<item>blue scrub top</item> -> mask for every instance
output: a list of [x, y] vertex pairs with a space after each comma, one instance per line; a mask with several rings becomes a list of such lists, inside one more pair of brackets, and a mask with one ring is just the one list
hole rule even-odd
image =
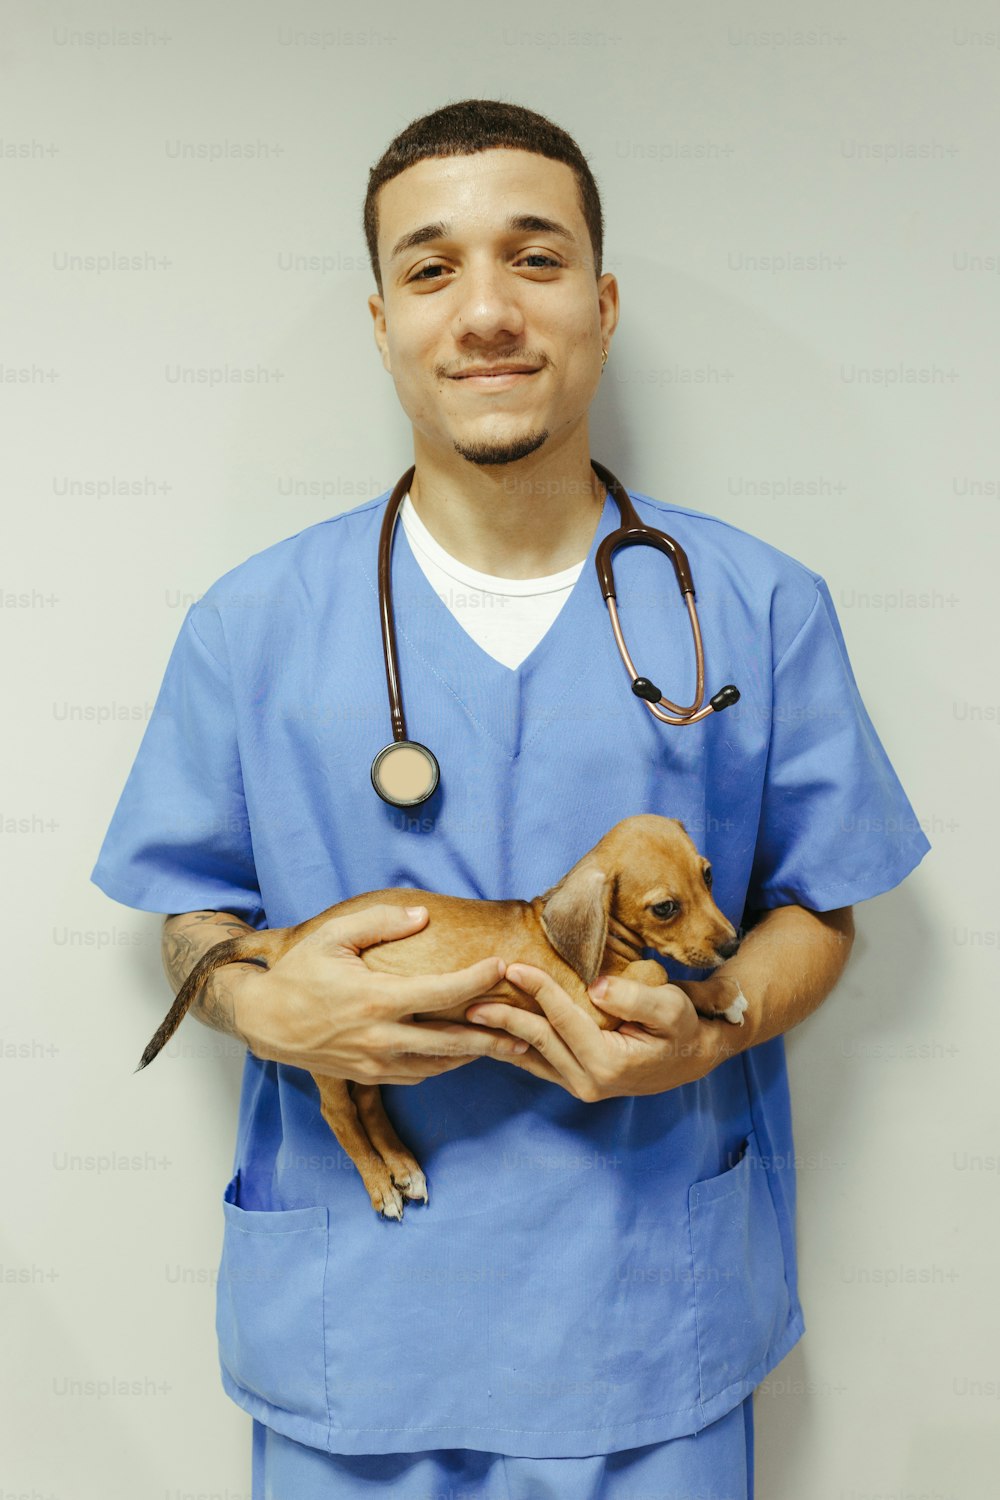
[[[679, 818], [714, 868], [716, 902], [735, 925], [755, 911], [795, 903], [821, 912], [866, 900], [899, 884], [930, 848], [861, 701], [827, 584], [806, 566], [721, 520], [629, 491], [641, 517], [678, 538], [691, 561], [704, 637], [708, 692], [735, 681], [740, 703], [691, 727], [664, 727], [631, 695], [594, 570], [597, 545], [620, 521], [608, 496], [581, 575], [551, 628], [516, 670], [497, 663], [468, 636], [427, 581], [398, 526], [392, 552], [401, 689], [410, 733], [437, 753], [442, 781], [431, 802], [405, 812], [381, 802], [369, 782], [372, 757], [390, 738], [376, 587], [378, 537], [388, 493], [263, 550], [223, 576], [188, 612], [91, 879], [117, 902], [162, 914], [220, 908], [258, 927], [293, 925], [354, 894], [399, 885], [485, 899], [530, 898], [553, 884], [618, 820], [643, 811]], [[704, 1079], [660, 1094], [587, 1103], [509, 1063], [486, 1057], [413, 1086], [383, 1085], [385, 1109], [429, 1177], [430, 1204], [408, 1205], [401, 1224], [376, 1216], [357, 1172], [323, 1120], [309, 1072], [246, 1056], [232, 1179], [222, 1194], [224, 1238], [217, 1292], [217, 1333], [224, 1390], [251, 1415], [297, 1441], [347, 1455], [461, 1447], [538, 1458], [610, 1453], [695, 1432], [734, 1408], [790, 1350], [804, 1330], [796, 1278], [794, 1145], [782, 1037], [721, 1064]], [[695, 672], [686, 612], [666, 558], [649, 548], [627, 547], [615, 557], [619, 604], [632, 659], [674, 701], [691, 701]], [[672, 977], [700, 977], [667, 961]]]

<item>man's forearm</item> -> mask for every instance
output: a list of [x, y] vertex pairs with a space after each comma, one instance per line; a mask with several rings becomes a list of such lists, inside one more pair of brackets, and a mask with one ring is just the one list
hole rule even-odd
[[[164, 923], [161, 951], [165, 972], [176, 994], [194, 967], [210, 949], [220, 943], [254, 930], [236, 916], [225, 912], [199, 911], [168, 916]], [[245, 1040], [236, 1023], [236, 995], [249, 967], [246, 963], [233, 963], [219, 969], [202, 983], [190, 1006], [190, 1013], [212, 1029]]]
[[727, 1005], [742, 991], [748, 1006], [743, 1026], [713, 1021], [702, 1022], [702, 1039], [714, 1064], [791, 1029], [816, 1009], [833, 989], [846, 964], [853, 943], [854, 926], [851, 906], [820, 914], [794, 904], [769, 911], [743, 940], [738, 953], [705, 981], [680, 983], [699, 1008], [707, 1008], [696, 997], [699, 991], [713, 996], [713, 1005]]

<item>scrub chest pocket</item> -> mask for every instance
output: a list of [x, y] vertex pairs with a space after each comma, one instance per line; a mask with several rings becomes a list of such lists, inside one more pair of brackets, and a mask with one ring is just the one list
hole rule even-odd
[[[241, 1208], [239, 1172], [224, 1193], [224, 1245], [217, 1290], [217, 1329], [224, 1384], [231, 1397], [259, 1420], [300, 1442], [337, 1452], [339, 1429], [394, 1429], [397, 1423], [419, 1430], [421, 1400], [394, 1383], [389, 1388], [367, 1375], [364, 1346], [347, 1358], [339, 1345], [337, 1309], [351, 1289], [336, 1285], [338, 1256], [328, 1208], [320, 1206], [277, 1211], [249, 1211]], [[720, 1175], [691, 1185], [686, 1200], [691, 1274], [677, 1276], [661, 1303], [646, 1303], [646, 1314], [673, 1321], [688, 1347], [681, 1359], [690, 1373], [691, 1431], [705, 1424], [707, 1406], [717, 1415], [720, 1398], [752, 1377], [781, 1338], [791, 1314], [778, 1222], [754, 1131], [742, 1143], [739, 1160]], [[476, 1333], [466, 1326], [460, 1336], [467, 1341], [470, 1387], [491, 1386], [498, 1397], [515, 1368], [521, 1383], [532, 1375], [522, 1362], [526, 1346], [514, 1350], [495, 1328]], [[364, 1300], [381, 1307], [404, 1360], [415, 1326], [397, 1304], [399, 1286], [392, 1273], [392, 1244], [384, 1260], [373, 1252]], [[587, 1385], [588, 1373], [570, 1347], [563, 1354], [568, 1378]], [[649, 1390], [635, 1390], [635, 1418], [648, 1414]], [[598, 1302], [594, 1319], [643, 1316], [622, 1307], [602, 1313]], [[385, 1225], [389, 1234], [405, 1233], [400, 1225]], [[629, 1399], [623, 1386], [617, 1399]]]

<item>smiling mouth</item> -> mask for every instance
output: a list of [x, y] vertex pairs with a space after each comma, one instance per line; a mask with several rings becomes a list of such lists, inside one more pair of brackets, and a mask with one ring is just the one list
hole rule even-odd
[[538, 370], [523, 370], [513, 371], [509, 370], [492, 374], [474, 374], [452, 377], [457, 383], [483, 390], [499, 390], [511, 388], [537, 374]]

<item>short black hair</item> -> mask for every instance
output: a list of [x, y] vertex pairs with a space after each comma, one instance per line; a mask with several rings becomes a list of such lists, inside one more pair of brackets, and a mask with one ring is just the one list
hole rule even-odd
[[596, 276], [600, 278], [603, 252], [603, 214], [597, 185], [583, 152], [569, 134], [542, 115], [521, 106], [497, 100], [469, 99], [449, 104], [410, 123], [391, 143], [370, 172], [362, 219], [370, 260], [379, 294], [383, 291], [377, 239], [378, 229], [377, 196], [381, 186], [418, 161], [429, 158], [473, 154], [496, 148], [523, 149], [569, 165], [576, 177], [582, 211], [591, 239]]

